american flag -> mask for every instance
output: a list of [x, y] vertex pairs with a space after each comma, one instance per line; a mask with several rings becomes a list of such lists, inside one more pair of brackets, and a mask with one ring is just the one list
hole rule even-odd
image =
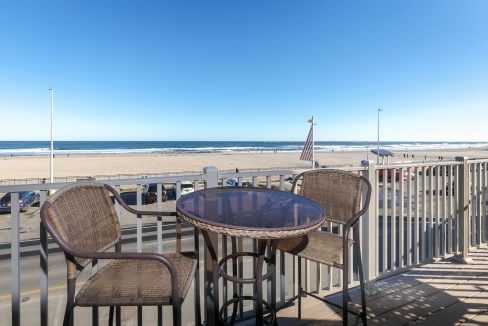
[[301, 152], [300, 160], [311, 161], [313, 161], [313, 121], [312, 124], [306, 140], [304, 146], [302, 153]]

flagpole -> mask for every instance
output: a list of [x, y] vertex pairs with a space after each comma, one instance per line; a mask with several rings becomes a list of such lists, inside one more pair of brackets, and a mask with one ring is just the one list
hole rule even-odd
[[315, 163], [314, 148], [314, 136], [313, 132], [314, 124], [314, 117], [312, 116], [311, 120], [312, 136], [312, 169], [316, 168], [315, 167]]
[[384, 111], [382, 110], [384, 109], [378, 108], [377, 111], [377, 147], [377, 164], [381, 164], [379, 163], [380, 151], [380, 112]]
[[310, 127], [308, 135], [304, 145], [302, 153], [300, 157], [300, 160], [308, 161], [312, 161], [312, 169], [314, 169], [315, 165], [314, 143], [313, 130], [314, 125], [316, 125], [315, 120], [314, 122], [314, 117], [312, 116], [313, 117], [306, 122], [311, 123], [311, 127]]

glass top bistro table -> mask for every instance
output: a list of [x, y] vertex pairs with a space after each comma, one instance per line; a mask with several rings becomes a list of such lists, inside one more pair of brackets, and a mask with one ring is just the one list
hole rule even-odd
[[[273, 276], [275, 264], [276, 250], [279, 239], [303, 235], [321, 226], [325, 219], [325, 214], [319, 204], [307, 198], [287, 192], [258, 188], [238, 188], [211, 188], [198, 191], [180, 197], [176, 204], [176, 211], [181, 218], [201, 230], [212, 261], [213, 269], [213, 290], [214, 320], [225, 324], [229, 322], [223, 316], [229, 305], [233, 304], [233, 312], [230, 324], [234, 324], [236, 312], [236, 303], [243, 300], [255, 300], [256, 325], [263, 325], [263, 321], [272, 325], [275, 320], [275, 305], [274, 294], [272, 295], [273, 305], [263, 300], [262, 281]], [[224, 257], [219, 261], [217, 254], [208, 232], [212, 232], [231, 237], [252, 238], [257, 241], [257, 252], [236, 252], [233, 245], [233, 253]], [[218, 281], [220, 277], [235, 284], [254, 284], [254, 296], [239, 296], [235, 293], [234, 298], [223, 304], [222, 308], [218, 312]], [[231, 258], [235, 265], [237, 257], [249, 256], [254, 257], [254, 272], [252, 278], [238, 278], [234, 275], [228, 275], [223, 267]], [[263, 320], [263, 304], [270, 313], [267, 320]], [[267, 274], [262, 275], [263, 261], [268, 264]], [[267, 246], [269, 248], [268, 257], [265, 256]]]
[[[236, 312], [236, 303], [243, 300], [255, 300], [256, 325], [263, 325], [263, 322], [273, 324], [275, 320], [275, 304], [271, 305], [262, 299], [262, 281], [274, 275], [275, 255], [279, 239], [303, 235], [321, 226], [325, 219], [325, 213], [318, 203], [304, 197], [287, 192], [268, 189], [240, 187], [228, 188], [211, 188], [198, 191], [180, 197], [176, 204], [177, 213], [182, 219], [198, 228], [202, 233], [213, 263], [213, 288], [214, 302], [218, 302], [218, 279], [222, 276], [225, 280], [236, 283], [254, 285], [254, 296], [236, 296], [228, 302], [224, 303], [214, 320], [224, 323], [229, 323], [223, 316], [223, 312], [232, 303], [234, 307], [230, 324], [234, 324]], [[234, 252], [219, 261], [208, 232], [212, 232], [233, 237], [241, 237], [257, 239], [257, 252]], [[236, 257], [251, 256], [255, 262], [253, 278], [238, 278], [227, 274], [223, 267], [231, 258], [235, 263]], [[270, 313], [267, 320], [263, 320], [263, 304]], [[262, 274], [263, 261], [268, 264], [267, 274]], [[269, 250], [269, 257], [265, 256], [267, 246]]]

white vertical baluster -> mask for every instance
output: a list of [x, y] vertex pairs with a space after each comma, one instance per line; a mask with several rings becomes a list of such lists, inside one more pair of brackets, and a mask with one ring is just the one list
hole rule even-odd
[[427, 247], [426, 243], [427, 239], [426, 233], [427, 235], [427, 174], [426, 176], [427, 171], [427, 167], [424, 166], [422, 172], [423, 172], [422, 179], [422, 229], [421, 254], [419, 259], [422, 260], [420, 261], [425, 260], [428, 255], [427, 254]]
[[417, 166], [414, 170], [415, 172], [415, 177], [414, 184], [415, 188], [414, 193], [415, 198], [414, 203], [415, 203], [414, 222], [414, 228], [413, 233], [414, 231], [413, 247], [414, 245], [413, 254], [413, 264], [418, 264], [420, 261], [420, 234], [419, 236], [420, 220], [419, 216], [420, 210], [420, 182], [421, 184], [420, 175], [420, 170]]
[[[162, 255], [163, 249], [163, 239], [162, 220], [162, 216], [158, 216], [157, 219], [157, 252]], [[163, 207], [162, 202], [162, 190], [163, 186], [162, 183], [157, 183], [157, 209], [158, 211], [162, 211]]]
[[399, 172], [395, 169], [391, 169], [391, 223], [390, 233], [391, 249], [390, 253], [391, 271], [396, 270], [397, 263], [396, 232], [396, 225], [397, 227], [396, 218], [396, 204], [397, 200], [396, 191], [396, 173]]
[[429, 234], [429, 243], [427, 249], [428, 254], [427, 257], [430, 258], [434, 257], [434, 248], [435, 246], [433, 242], [434, 236], [434, 189], [435, 191], [434, 184], [434, 177], [435, 169], [432, 165], [429, 169], [429, 224], [428, 230]]
[[[399, 245], [398, 252], [399, 250], [399, 255], [398, 259], [400, 268], [404, 266], [405, 262], [405, 256], [404, 251], [405, 247], [404, 236], [405, 211], [405, 188], [404, 183], [405, 171], [402, 167], [399, 170], [400, 179], [399, 177], [399, 195], [400, 193], [399, 199], [400, 203], [399, 204]], [[407, 246], [407, 253], [409, 249]]]

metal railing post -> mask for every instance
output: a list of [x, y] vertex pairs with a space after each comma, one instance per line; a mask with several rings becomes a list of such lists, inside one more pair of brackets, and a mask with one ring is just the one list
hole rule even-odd
[[[219, 297], [219, 293], [218, 292], [214, 298], [213, 269], [213, 262], [209, 251], [205, 245], [204, 256], [204, 304], [205, 308], [204, 313], [204, 319], [207, 325], [218, 325], [218, 317], [214, 312], [219, 310], [218, 303], [218, 299], [216, 303], [214, 299]], [[205, 167], [203, 170], [203, 177], [205, 181], [205, 188], [213, 188], [218, 186], [218, 170], [214, 167]], [[212, 232], [208, 232], [210, 240], [213, 244], [214, 249], [217, 253], [219, 252], [218, 245], [218, 235]]]
[[[137, 252], [142, 252], [143, 250], [143, 239], [142, 234], [143, 230], [142, 215], [137, 215], [136, 226], [137, 234], [136, 232], [137, 246]], [[136, 193], [136, 204], [137, 210], [142, 210], [142, 186], [141, 184], [137, 184]]]
[[[142, 234], [143, 232], [143, 228], [142, 215], [137, 215], [136, 226], [136, 232], [137, 252], [143, 252], [143, 238]], [[136, 189], [136, 200], [137, 210], [142, 211], [142, 185], [138, 182]], [[143, 307], [138, 305], [137, 310], [137, 314], [138, 326], [142, 326], [143, 312]], [[94, 317], [95, 316], [97, 323], [95, 323], [95, 318], [92, 325], [98, 325], [98, 307], [92, 307]], [[95, 271], [97, 271], [98, 265]]]
[[11, 195], [11, 300], [12, 326], [19, 326], [20, 324], [20, 232], [19, 193], [14, 191]]
[[378, 275], [378, 252], [377, 240], [378, 236], [377, 232], [378, 228], [378, 222], [377, 201], [378, 195], [376, 192], [377, 187], [376, 186], [377, 181], [376, 178], [376, 168], [373, 161], [363, 161], [362, 165], [367, 167], [363, 174], [369, 181], [371, 185], [371, 200], [367, 211], [362, 219], [362, 244], [361, 253], [363, 264], [364, 278], [366, 283], [365, 288], [367, 294], [372, 295], [378, 292], [378, 291], [374, 284], [374, 280]]
[[[49, 324], [48, 315], [48, 235], [42, 223], [40, 223], [40, 266], [41, 270], [40, 277], [40, 326], [46, 326]], [[47, 199], [47, 191], [44, 190], [40, 192], [40, 208]]]
[[463, 163], [459, 167], [459, 177], [458, 188], [457, 190], [459, 195], [458, 210], [458, 217], [459, 225], [458, 229], [459, 245], [460, 256], [457, 257], [461, 262], [470, 264], [471, 260], [468, 256], [470, 242], [469, 227], [469, 197], [470, 193], [469, 182], [469, 172], [468, 157], [456, 157], [456, 161]]
[[[176, 219], [175, 227], [176, 237], [176, 252], [180, 253], [181, 251], [182, 245], [181, 240], [182, 242], [181, 227], [181, 220], [178, 216]], [[177, 200], [181, 197], [182, 191], [182, 185], [181, 181], [177, 181], [175, 185], [175, 199]]]

